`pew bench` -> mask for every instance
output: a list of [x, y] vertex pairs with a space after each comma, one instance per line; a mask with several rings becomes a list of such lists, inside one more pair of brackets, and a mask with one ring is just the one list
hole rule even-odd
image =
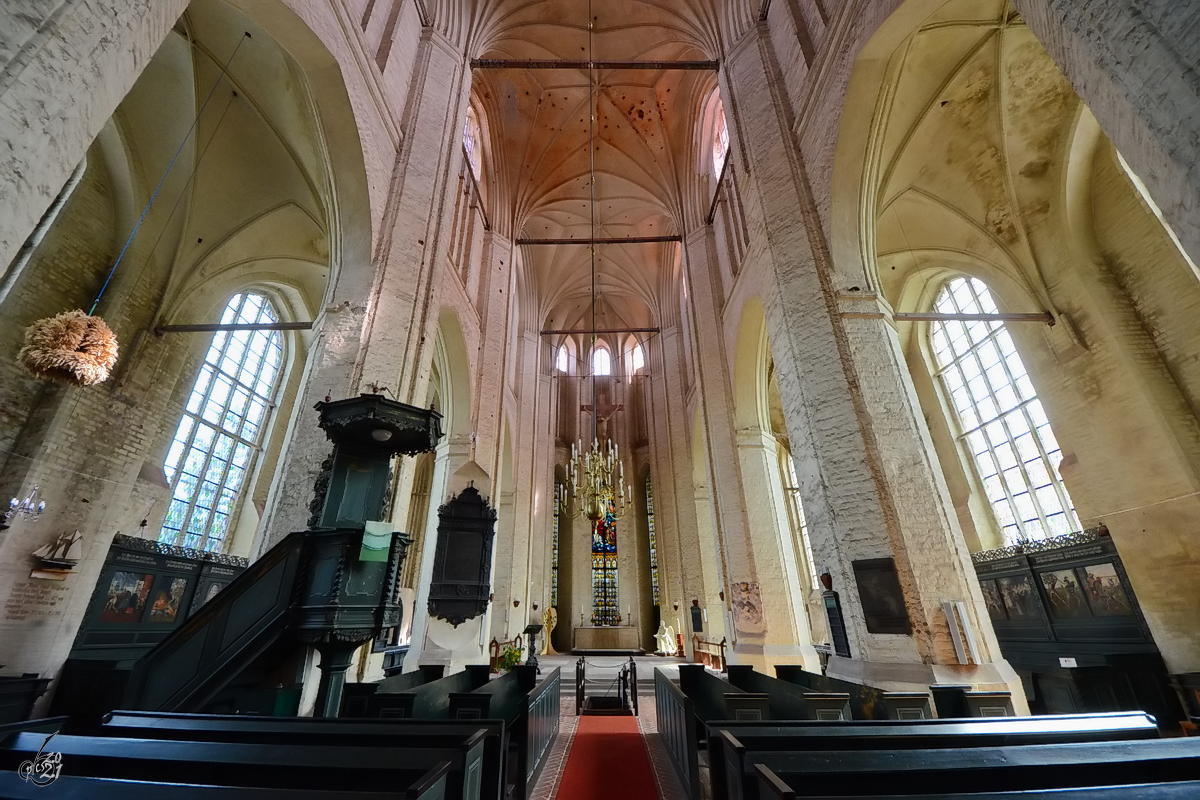
[[353, 699], [343, 703], [341, 717], [373, 719], [450, 719], [450, 696], [455, 693], [466, 693], [489, 683], [489, 668], [485, 665], [468, 665], [464, 670], [439, 679], [420, 682], [420, 678], [407, 680], [419, 682], [404, 683], [397, 680], [414, 673], [407, 673], [372, 684], [358, 684], [359, 687], [377, 686], [377, 689], [359, 688], [352, 692]]
[[451, 769], [450, 796], [478, 797], [482, 800], [501, 800], [502, 756], [507, 742], [503, 722], [496, 720], [475, 720], [468, 722], [433, 720], [362, 720], [331, 718], [287, 718], [130, 711], [116, 711], [106, 716], [102, 726], [71, 729], [72, 733], [130, 738], [253, 743], [303, 746], [329, 744], [360, 747], [458, 748], [463, 754]]
[[[1200, 781], [1172, 781], [1164, 783], [1081, 787], [1041, 790], [1033, 794], [1021, 791], [1011, 792], [967, 792], [963, 793], [920, 795], [921, 800], [1192, 800], [1200, 795]], [[804, 796], [796, 793], [790, 786], [767, 767], [758, 765], [760, 796], [768, 800], [794, 800]], [[876, 794], [870, 795], [836, 796], [837, 800], [899, 800], [910, 796], [890, 794]], [[809, 797], [807, 800], [834, 800], [834, 796]]]
[[[385, 718], [411, 716], [411, 702], [401, 701], [397, 703], [389, 702], [391, 696], [400, 694], [408, 698], [407, 692], [423, 685], [442, 679], [444, 675], [444, 665], [423, 665], [415, 671], [391, 676], [379, 681], [362, 683], [348, 683], [344, 686], [342, 705], [340, 716], [349, 717], [378, 717]], [[401, 708], [408, 713], [396, 713], [393, 708]]]
[[[351, 794], [358, 791], [376, 792], [416, 790], [421, 800], [446, 800], [455, 751], [389, 747], [297, 746], [116, 738], [56, 734], [47, 750], [61, 754], [64, 771], [73, 776], [164, 784], [213, 785], [251, 789], [313, 790]], [[46, 744], [45, 734], [30, 732], [11, 734], [0, 744], [0, 772], [16, 773], [22, 762], [33, 759]]]
[[503, 722], [507, 739], [503, 770], [505, 795], [520, 800], [527, 798], [548, 755], [559, 728], [561, 667], [553, 669], [539, 683], [535, 666], [519, 666], [497, 679], [488, 681], [471, 692], [451, 694], [449, 698], [449, 716], [458, 721], [495, 719]]
[[404, 789], [393, 789], [386, 791], [357, 791], [351, 786], [335, 790], [306, 790], [217, 785], [192, 785], [176, 783], [156, 783], [134, 780], [81, 776], [62, 773], [52, 784], [41, 787], [23, 779], [13, 772], [0, 772], [0, 796], [12, 800], [147, 800], [430, 800], [443, 797], [443, 784], [450, 765], [446, 762], [441, 769], [429, 770], [424, 779]]
[[[977, 789], [1013, 792], [1200, 780], [1200, 741], [1185, 739], [1005, 746], [972, 748], [884, 750], [832, 750], [752, 753], [742, 764], [754, 781], [749, 792], [731, 800], [773, 799], [773, 790], [759, 794], [765, 767], [797, 797], [872, 797], [885, 792], [899, 797], [962, 793]], [[729, 785], [735, 789], [741, 782], [730, 781]]]
[[753, 796], [755, 780], [753, 766], [760, 753], [788, 753], [800, 751], [886, 751], [992, 747], [1018, 745], [1141, 740], [1157, 740], [1160, 734], [1153, 718], [1143, 712], [1116, 712], [1099, 714], [959, 720], [890, 720], [827, 722], [809, 720], [769, 722], [717, 722], [709, 725], [709, 762], [714, 800]]

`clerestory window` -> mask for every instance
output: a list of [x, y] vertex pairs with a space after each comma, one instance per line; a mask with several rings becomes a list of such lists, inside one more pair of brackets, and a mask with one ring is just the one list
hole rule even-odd
[[[1006, 544], [1064, 534], [1080, 528], [1073, 506], [1057, 468], [1062, 456], [1047, 417], [1007, 329], [1001, 321], [954, 321], [932, 322], [930, 332], [939, 377], [955, 413], [960, 440], [972, 456], [979, 481], [993, 511]], [[936, 298], [935, 312], [967, 315], [999, 313], [987, 285], [972, 277], [949, 280]]]
[[608, 350], [602, 346], [593, 351], [593, 374], [599, 376], [607, 376], [612, 374], [611, 360], [611, 356]]
[[[214, 335], [164, 463], [172, 494], [158, 541], [203, 550], [222, 551], [235, 522], [235, 512], [262, 441], [264, 429], [279, 386], [284, 347], [279, 331], [241, 331], [221, 331]], [[247, 292], [232, 297], [221, 316], [221, 324], [262, 324], [278, 322], [278, 316], [267, 297]]]

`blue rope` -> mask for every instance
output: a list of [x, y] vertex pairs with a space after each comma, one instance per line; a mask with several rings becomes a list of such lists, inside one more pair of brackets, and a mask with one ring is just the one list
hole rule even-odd
[[197, 113], [183, 140], [171, 159], [166, 169], [143, 210], [102, 285], [88, 312], [89, 316], [93, 314], [111, 282], [117, 269], [131, 245], [133, 240], [146, 218], [151, 207], [164, 185], [166, 180], [198, 124], [199, 119], [224, 78], [229, 65], [245, 40], [252, 37], [249, 32], [245, 32], [243, 37], [223, 66], [221, 72]]

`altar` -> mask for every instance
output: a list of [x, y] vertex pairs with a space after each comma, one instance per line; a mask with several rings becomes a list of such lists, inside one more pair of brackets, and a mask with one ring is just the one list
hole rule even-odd
[[637, 652], [641, 650], [640, 628], [634, 626], [578, 626], [573, 629], [573, 651], [616, 651]]

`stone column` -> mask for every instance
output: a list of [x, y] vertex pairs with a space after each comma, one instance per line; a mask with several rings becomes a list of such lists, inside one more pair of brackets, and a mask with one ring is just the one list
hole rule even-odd
[[[874, 300], [858, 301], [860, 287], [840, 286], [804, 165], [794, 140], [769, 38], [758, 30], [745, 37], [728, 55], [721, 80], [734, 145], [731, 154], [742, 183], [751, 239], [750, 266], [758, 271], [786, 423], [798, 472], [814, 557], [831, 575], [845, 611], [851, 658], [831, 658], [828, 673], [885, 688], [920, 688], [936, 682], [955, 682], [1012, 689], [1016, 708], [1025, 708], [1020, 681], [1001, 656], [894, 330], [882, 319]], [[910, 635], [869, 630], [853, 569], [855, 560], [892, 558], [901, 589], [900, 601], [912, 626]], [[978, 665], [958, 665], [942, 600], [965, 601], [980, 650]]]
[[[661, 333], [655, 340], [659, 346], [650, 348], [650, 365], [654, 378], [651, 385], [651, 425], [655, 467], [651, 474], [655, 481], [661, 559], [666, 565], [666, 575], [661, 586], [662, 618], [686, 639], [686, 626], [681, 630], [677, 622], [683, 619], [692, 597], [704, 595], [704, 581], [700, 560], [701, 549], [694, 493], [690, 426], [692, 421], [689, 415], [679, 411], [680, 399], [688, 395], [684, 345], [680, 326], [663, 324]], [[671, 608], [676, 600], [681, 605], [678, 610]]]
[[305, 529], [314, 482], [331, 448], [318, 426], [313, 404], [329, 394], [336, 400], [365, 390], [368, 383], [380, 383], [401, 401], [420, 404], [424, 400], [437, 324], [438, 297], [442, 281], [434, 266], [443, 264], [447, 245], [443, 231], [447, 188], [456, 175], [461, 157], [461, 132], [468, 88], [463, 56], [440, 35], [425, 29], [403, 119], [407, 135], [397, 155], [371, 271], [344, 264], [332, 296], [336, 302], [323, 313], [319, 336], [312, 348], [304, 379], [306, 395], [299, 399], [264, 520], [260, 554], [291, 531]]
[[1193, 262], [1200, 263], [1200, 34], [1200, 5], [1160, 0], [1014, 0], [1024, 20], [1098, 120], [1103, 129], [1142, 180]]

